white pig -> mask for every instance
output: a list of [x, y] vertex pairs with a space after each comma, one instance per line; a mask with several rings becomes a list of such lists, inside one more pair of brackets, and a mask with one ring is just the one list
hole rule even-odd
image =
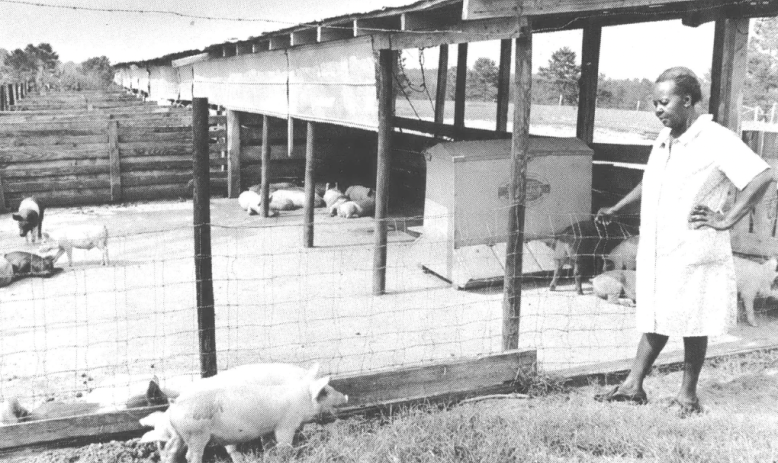
[[108, 233], [105, 225], [92, 224], [67, 227], [54, 232], [43, 234], [43, 242], [38, 251], [44, 253], [57, 250], [54, 260], [55, 262], [63, 253], [67, 253], [69, 266], [72, 266], [72, 250], [75, 248], [89, 250], [95, 247], [102, 251], [102, 257], [101, 264], [107, 266], [109, 262], [107, 245]]
[[634, 303], [636, 299], [636, 271], [632, 270], [612, 270], [601, 274], [592, 279], [593, 293], [599, 297], [607, 300], [611, 303], [619, 303], [619, 298], [624, 297], [629, 298]]
[[323, 199], [328, 210], [339, 198], [343, 198], [348, 199], [340, 190], [336, 182], [332, 188], [329, 183], [326, 184], [326, 189], [323, 195]]
[[250, 190], [242, 192], [239, 196], [238, 201], [241, 208], [247, 211], [248, 215], [259, 214], [261, 210], [261, 199], [260, 195]]
[[736, 256], [734, 256], [737, 286], [737, 291], [743, 302], [748, 323], [752, 326], [758, 326], [755, 319], [754, 308], [754, 301], [757, 296], [761, 296], [765, 297], [770, 296], [778, 297], [778, 292], [775, 281], [778, 276], [778, 259], [772, 257], [762, 264]]
[[365, 198], [367, 199], [347, 201], [340, 204], [337, 210], [338, 216], [344, 218], [356, 218], [374, 215], [375, 207], [375, 198]]
[[[305, 193], [303, 188], [291, 188], [287, 189], [279, 189], [273, 192], [272, 196], [274, 201], [291, 201], [295, 208], [300, 208], [304, 207], [305, 199]], [[323, 207], [325, 203], [321, 197], [314, 193], [314, 208]]]
[[291, 445], [294, 434], [301, 424], [312, 419], [323, 411], [331, 411], [335, 407], [347, 402], [348, 397], [329, 386], [329, 377], [316, 379], [319, 367], [317, 363], [308, 371], [292, 365], [280, 364], [250, 364], [219, 373], [213, 377], [200, 379], [183, 391], [167, 411], [174, 434], [167, 447], [169, 461], [175, 461], [185, 444], [188, 448], [187, 455], [188, 463], [201, 463], [204, 448], [210, 442], [223, 444], [235, 463], [242, 459], [236, 449], [237, 444], [257, 439], [267, 434], [274, 433], [277, 445]]

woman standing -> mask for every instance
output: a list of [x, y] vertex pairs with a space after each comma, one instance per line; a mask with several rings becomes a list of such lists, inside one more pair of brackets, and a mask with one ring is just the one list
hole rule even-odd
[[[654, 91], [655, 114], [665, 127], [655, 141], [641, 183], [614, 206], [600, 210], [596, 219], [606, 221], [633, 202], [641, 201], [641, 224], [637, 263], [637, 330], [643, 333], [630, 373], [624, 382], [606, 394], [595, 396], [595, 400], [646, 403], [648, 399], [642, 383], [670, 336], [683, 336], [685, 352], [683, 381], [679, 393], [671, 403], [684, 415], [702, 411], [696, 391], [698, 378], [706, 355], [708, 336], [722, 335], [737, 321], [737, 293], [729, 230], [760, 200], [772, 180], [772, 171], [768, 164], [750, 150], [734, 133], [714, 122], [711, 115], [699, 115], [696, 105], [701, 99], [700, 84], [693, 72], [685, 67], [674, 67], [663, 72], [656, 81]], [[739, 190], [733, 206], [726, 212], [721, 211], [732, 184]]]

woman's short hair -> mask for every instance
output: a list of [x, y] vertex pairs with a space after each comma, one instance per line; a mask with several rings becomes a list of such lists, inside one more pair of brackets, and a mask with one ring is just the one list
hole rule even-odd
[[692, 106], [702, 99], [701, 86], [699, 80], [693, 71], [688, 68], [679, 66], [670, 68], [666, 70], [656, 79], [655, 83], [659, 83], [667, 81], [673, 81], [675, 85], [677, 93], [681, 95], [690, 95]]

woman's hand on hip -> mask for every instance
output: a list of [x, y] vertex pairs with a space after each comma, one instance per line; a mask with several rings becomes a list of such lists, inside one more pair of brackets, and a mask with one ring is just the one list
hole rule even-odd
[[715, 212], [708, 207], [703, 205], [697, 205], [692, 209], [688, 220], [694, 229], [700, 229], [707, 226], [716, 230], [727, 230], [731, 227], [724, 214]]

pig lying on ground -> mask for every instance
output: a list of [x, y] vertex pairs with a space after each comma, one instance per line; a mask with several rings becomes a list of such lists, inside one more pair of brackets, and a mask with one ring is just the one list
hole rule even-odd
[[582, 276], [592, 276], [603, 267], [603, 257], [609, 253], [622, 241], [630, 235], [629, 231], [616, 221], [612, 221], [607, 224], [598, 223], [590, 219], [578, 222], [556, 233], [549, 245], [554, 251], [555, 270], [549, 288], [550, 292], [555, 290], [562, 268], [566, 264], [572, 265], [576, 291], [579, 294], [583, 294], [582, 287]]
[[175, 461], [184, 445], [188, 446], [187, 457], [189, 463], [201, 463], [204, 449], [209, 442], [223, 444], [235, 463], [241, 460], [235, 444], [251, 441], [273, 432], [277, 445], [291, 445], [294, 434], [301, 424], [312, 419], [322, 411], [332, 411], [334, 407], [346, 403], [348, 398], [328, 385], [329, 377], [316, 379], [318, 364], [307, 371], [294, 365], [276, 364], [253, 364], [237, 367], [199, 380], [183, 391], [167, 411], [172, 437], [167, 446], [168, 461]]
[[75, 248], [89, 250], [95, 247], [102, 251], [102, 256], [101, 265], [109, 265], [107, 243], [108, 235], [107, 228], [103, 225], [92, 224], [86, 225], [73, 226], [55, 231], [50, 234], [46, 233], [43, 234], [43, 244], [39, 247], [39, 252], [44, 253], [54, 250], [58, 250], [54, 258], [54, 263], [63, 253], [67, 254], [69, 266], [72, 266], [72, 250]]
[[4, 256], [0, 256], [0, 287], [6, 286], [12, 283], [14, 279], [14, 270], [13, 266]]
[[345, 194], [350, 200], [355, 201], [363, 200], [371, 198], [374, 198], [375, 194], [374, 189], [358, 185], [352, 185], [346, 190]]
[[734, 256], [737, 285], [737, 291], [743, 303], [748, 324], [755, 327], [758, 325], [755, 319], [754, 308], [754, 301], [757, 296], [767, 297], [769, 296], [778, 297], [778, 293], [776, 281], [778, 277], [778, 260], [774, 257], [761, 264], [738, 256]]
[[619, 244], [604, 258], [603, 271], [614, 270], [636, 270], [636, 264], [637, 250], [639, 242], [639, 234], [628, 238]]
[[344, 196], [340, 189], [338, 188], [338, 184], [336, 183], [331, 187], [329, 183], [327, 183], [325, 192], [322, 196], [325, 203], [325, 207], [330, 208], [334, 203], [337, 199]]
[[31, 253], [18, 251], [5, 254], [5, 259], [10, 262], [13, 268], [14, 279], [18, 279], [30, 276], [48, 277], [56, 273], [53, 266], [55, 257], [51, 256], [42, 257]]
[[600, 298], [606, 299], [611, 303], [619, 303], [619, 299], [623, 297], [629, 298], [634, 305], [636, 298], [635, 294], [636, 282], [636, 272], [633, 270], [610, 270], [595, 277], [592, 280], [593, 293]]
[[[274, 191], [272, 195], [273, 201], [285, 202], [290, 201], [294, 206], [294, 208], [300, 208], [304, 207], [305, 199], [305, 193], [303, 188], [295, 188], [279, 189]], [[314, 194], [314, 208], [324, 207], [324, 202], [321, 196]]]
[[338, 206], [337, 212], [339, 217], [346, 218], [373, 217], [375, 209], [375, 198], [365, 198], [367, 199], [347, 201], [340, 204]]
[[22, 200], [17, 213], [12, 215], [13, 219], [18, 222], [19, 232], [20, 236], [25, 238], [26, 242], [30, 242], [30, 236], [34, 244], [36, 241], [36, 229], [38, 239], [41, 239], [42, 228], [42, 224], [44, 213], [44, 208], [33, 196]]
[[[240, 207], [247, 211], [248, 215], [261, 214], [261, 196], [253, 191], [245, 191], [240, 194], [238, 199]], [[270, 195], [270, 203], [268, 209], [269, 216], [276, 216], [280, 210], [290, 210], [294, 209], [294, 206], [290, 200], [280, 200], [283, 198], [278, 198], [274, 199], [272, 192]]]

